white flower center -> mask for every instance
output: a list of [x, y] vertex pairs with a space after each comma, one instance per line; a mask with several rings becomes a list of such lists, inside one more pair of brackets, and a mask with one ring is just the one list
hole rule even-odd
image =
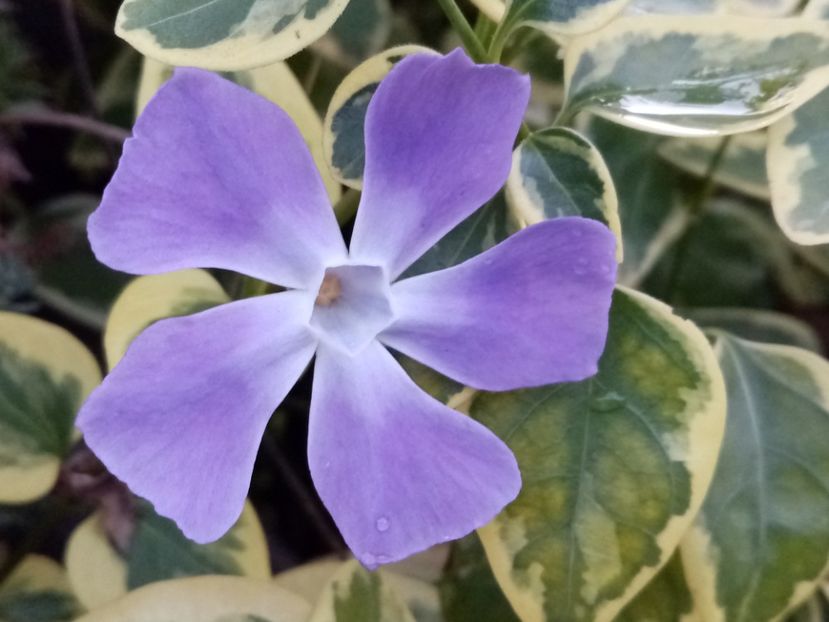
[[388, 280], [382, 268], [368, 265], [344, 265], [326, 269], [318, 290], [310, 322], [323, 342], [349, 354], [356, 354], [364, 348], [384, 329], [392, 323], [394, 316], [390, 301], [390, 290]]

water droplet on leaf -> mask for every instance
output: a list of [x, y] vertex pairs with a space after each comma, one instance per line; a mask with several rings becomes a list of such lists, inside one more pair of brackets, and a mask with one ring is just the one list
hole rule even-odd
[[624, 408], [625, 402], [623, 397], [614, 392], [609, 392], [593, 398], [590, 403], [591, 410], [602, 413], [610, 412]]

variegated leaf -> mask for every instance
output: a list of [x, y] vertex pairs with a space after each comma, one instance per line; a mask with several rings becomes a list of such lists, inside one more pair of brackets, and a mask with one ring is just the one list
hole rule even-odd
[[682, 552], [691, 588], [705, 621], [762, 622], [777, 620], [800, 604], [816, 590], [829, 565], [829, 429], [829, 363], [813, 353], [793, 347], [750, 342], [717, 331], [714, 345], [726, 380], [728, 396], [727, 430], [714, 479], [698, 518], [682, 542]]
[[397, 63], [408, 55], [419, 53], [435, 53], [430, 49], [415, 45], [405, 45], [392, 48], [370, 58], [354, 69], [342, 82], [332, 97], [324, 122], [323, 139], [325, 158], [335, 178], [351, 188], [361, 189], [365, 155], [364, 130], [365, 117], [370, 100], [382, 80]]
[[780, 20], [737, 17], [714, 19], [703, 16], [641, 16], [621, 18], [599, 31], [577, 38], [568, 46], [565, 59], [565, 74], [568, 90], [565, 118], [586, 109], [618, 122], [651, 132], [682, 136], [708, 136], [750, 131], [770, 125], [803, 104], [829, 84], [829, 23], [803, 19]]
[[722, 308], [692, 308], [683, 310], [683, 314], [704, 329], [715, 328], [723, 330], [743, 339], [767, 343], [794, 346], [819, 353], [822, 349], [820, 338], [816, 331], [808, 324], [789, 315], [777, 312], [753, 308], [744, 308], [724, 307]]
[[238, 575], [258, 579], [270, 578], [270, 566], [266, 539], [255, 510], [247, 503], [240, 518], [227, 534], [215, 542], [205, 545], [196, 544], [185, 537], [173, 522], [156, 514], [148, 504], [140, 503], [136, 516], [133, 534], [127, 551], [118, 551], [105, 533], [100, 512], [92, 515], [82, 522], [71, 535], [66, 550], [66, 564], [72, 586], [80, 601], [89, 609], [95, 609], [117, 600], [128, 592], [150, 583], [186, 576], [215, 575]]
[[133, 339], [153, 322], [168, 317], [186, 315], [207, 309], [229, 301], [228, 296], [216, 280], [206, 270], [192, 269], [168, 273], [139, 277], [132, 281], [115, 302], [107, 322], [104, 334], [104, 348], [108, 366], [110, 370], [120, 361]]
[[698, 616], [694, 599], [690, 591], [680, 555], [677, 550], [670, 560], [637, 596], [629, 603], [614, 622], [703, 622]]
[[565, 128], [551, 128], [531, 134], [514, 151], [512, 166], [506, 187], [506, 194], [510, 207], [521, 225], [525, 226], [556, 217], [579, 216], [597, 220], [610, 228], [617, 237], [617, 260], [622, 261], [622, 233], [618, 209], [618, 201], [612, 178], [602, 156], [590, 141], [575, 131]]
[[217, 70], [237, 70], [266, 65], [287, 58], [319, 38], [330, 28], [346, 7], [348, 0], [124, 0], [118, 15], [115, 32], [145, 55], [171, 65], [200, 67]]
[[320, 53], [332, 62], [350, 67], [375, 54], [379, 53], [388, 40], [392, 27], [392, 9], [389, 0], [349, 0], [348, 6], [327, 35], [314, 44], [314, 50]]
[[56, 562], [49, 558], [39, 555], [26, 556], [0, 586], [0, 619], [4, 622], [71, 622], [83, 611], [73, 594], [64, 569]]
[[505, 28], [512, 29], [522, 26], [534, 27], [551, 35], [575, 35], [598, 29], [619, 14], [626, 6], [630, 0], [571, 0], [564, 2], [557, 0], [509, 0], [504, 18]]
[[308, 622], [415, 622], [414, 618], [404, 602], [387, 583], [380, 573], [367, 571], [355, 559], [344, 564], [337, 570], [324, 589]]
[[75, 622], [306, 622], [310, 609], [303, 599], [268, 582], [247, 578], [219, 576], [185, 578], [151, 584], [128, 594], [114, 603], [100, 608], [80, 618]]
[[0, 312], [0, 503], [28, 503], [46, 494], [56, 481], [62, 460], [75, 438], [73, 423], [78, 410], [86, 397], [100, 382], [101, 374], [96, 360], [83, 344], [63, 328], [35, 318], [10, 312]]
[[595, 377], [583, 381], [499, 394], [480, 394], [472, 403], [471, 414], [498, 434], [516, 454], [524, 483], [518, 498], [479, 533], [496, 578], [522, 621], [611, 621], [667, 562], [703, 500], [711, 478], [724, 429], [725, 399], [723, 380], [707, 340], [694, 325], [675, 316], [667, 306], [642, 294], [621, 290], [614, 295], [607, 346]]
[[826, 168], [829, 163], [829, 90], [826, 89], [790, 115], [775, 123], [769, 130], [769, 144], [767, 158], [772, 204], [777, 222], [788, 237], [798, 244], [813, 245], [829, 243], [829, 197], [826, 192]]

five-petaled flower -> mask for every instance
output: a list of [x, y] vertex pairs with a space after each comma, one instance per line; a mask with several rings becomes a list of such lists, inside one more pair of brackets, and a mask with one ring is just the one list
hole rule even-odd
[[405, 269], [501, 188], [510, 169], [512, 146], [529, 98], [529, 80], [504, 66], [475, 66], [460, 50], [446, 56], [423, 54], [403, 59], [383, 81], [370, 103], [365, 126], [366, 155], [364, 189], [349, 249], [343, 241], [319, 175], [296, 127], [284, 112], [263, 99], [211, 73], [179, 69], [141, 115], [101, 205], [89, 220], [89, 237], [98, 258], [111, 267], [140, 275], [194, 267], [226, 268], [285, 287], [287, 291], [233, 302], [190, 316], [158, 321], [136, 338], [126, 355], [84, 405], [78, 420], [87, 442], [113, 473], [199, 543], [218, 539], [240, 516], [261, 437], [272, 413], [316, 354], [307, 454], [314, 484], [352, 551], [368, 567], [400, 559], [437, 543], [460, 537], [492, 519], [520, 490], [520, 473], [510, 449], [489, 430], [424, 393], [407, 375], [386, 347], [399, 351], [468, 386], [485, 390], [506, 390], [582, 379], [594, 374], [605, 341], [610, 300], [615, 277], [614, 237], [601, 223], [581, 218], [564, 218], [533, 225], [478, 256], [447, 270], [399, 279]]

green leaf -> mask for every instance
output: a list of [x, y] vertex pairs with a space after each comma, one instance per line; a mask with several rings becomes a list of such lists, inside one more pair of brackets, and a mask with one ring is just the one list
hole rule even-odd
[[559, 0], [510, 0], [504, 21], [512, 28], [523, 26], [531, 26], [552, 35], [575, 35], [595, 30], [609, 21], [624, 9], [630, 0], [572, 0], [564, 3]]
[[39, 555], [28, 555], [0, 587], [0, 619], [4, 622], [68, 622], [75, 619], [80, 614], [82, 609], [72, 593], [63, 568], [53, 560]]
[[445, 622], [520, 622], [495, 579], [479, 539], [475, 533], [453, 543], [450, 556], [439, 585]]
[[574, 621], [609, 621], [636, 595], [670, 557], [701, 503], [712, 475], [724, 428], [725, 398], [723, 381], [708, 341], [694, 325], [673, 315], [667, 306], [642, 294], [620, 289], [614, 296], [607, 345], [596, 376], [587, 380], [499, 394], [481, 394], [472, 402], [471, 415], [493, 430], [516, 454], [524, 485], [517, 499], [479, 533], [497, 579], [521, 620]]
[[128, 592], [147, 584], [185, 576], [214, 575], [239, 575], [263, 580], [270, 576], [267, 542], [259, 520], [252, 506], [248, 502], [240, 518], [227, 534], [212, 544], [199, 545], [186, 538], [173, 522], [156, 514], [147, 503], [140, 502], [135, 520], [134, 531], [127, 550], [122, 552], [116, 549], [105, 532], [101, 513], [94, 514], [81, 523], [72, 534], [67, 545], [66, 562], [70, 580], [78, 597], [87, 608], [94, 609], [116, 600]]
[[193, 66], [216, 70], [238, 70], [264, 65], [287, 58], [319, 38], [330, 28], [346, 7], [348, 0], [179, 0], [124, 0], [118, 15], [115, 32], [145, 55], [168, 64]]
[[99, 329], [103, 326], [107, 312], [118, 293], [129, 280], [129, 276], [110, 269], [97, 261], [89, 244], [86, 231], [86, 220], [99, 203], [99, 197], [87, 194], [70, 194], [40, 205], [34, 216], [25, 223], [25, 233], [29, 246], [36, 250], [33, 271], [36, 282], [35, 294], [42, 302], [84, 325]]
[[405, 278], [448, 268], [463, 262], [493, 247], [508, 237], [517, 228], [511, 221], [504, 195], [499, 192], [491, 201], [468, 217], [454, 228], [405, 271], [401, 278]]
[[704, 16], [639, 16], [619, 19], [601, 30], [576, 39], [568, 46], [565, 61], [565, 73], [568, 92], [566, 117], [585, 108], [620, 123], [655, 133], [683, 136], [705, 136], [744, 132], [768, 126], [792, 111], [829, 85], [829, 24], [807, 19], [768, 20], [740, 17], [714, 19]]
[[136, 278], [125, 288], [113, 306], [104, 331], [104, 348], [108, 366], [111, 370], [122, 358], [132, 340], [143, 330], [156, 321], [164, 318], [191, 314], [228, 302], [229, 298], [219, 284], [208, 272], [198, 268]]
[[507, 198], [512, 209], [523, 226], [562, 216], [581, 216], [602, 222], [613, 231], [617, 239], [617, 260], [622, 261], [622, 235], [616, 191], [609, 171], [600, 153], [592, 143], [575, 131], [565, 128], [552, 128], [531, 134], [514, 151], [512, 166], [506, 187]]
[[760, 342], [794, 346], [820, 353], [822, 348], [819, 336], [811, 326], [791, 316], [778, 312], [749, 308], [695, 308], [683, 309], [683, 315], [703, 328], [718, 328], [742, 338]]
[[829, 426], [829, 362], [810, 352], [793, 347], [755, 343], [717, 332], [715, 347], [726, 382], [728, 397], [728, 417], [725, 438], [712, 485], [697, 520], [684, 539], [682, 549], [696, 601], [700, 604], [703, 619], [726, 619], [730, 622], [763, 622], [777, 619], [809, 597], [826, 571], [829, 560]]
[[[713, 175], [715, 182], [728, 188], [752, 197], [768, 201], [770, 197], [769, 181], [766, 172], [766, 152], [767, 142], [765, 133], [759, 132], [733, 135]], [[698, 177], [704, 176], [723, 139], [719, 137], [707, 138], [671, 138], [662, 143], [659, 148], [659, 154], [670, 163], [684, 171]]]
[[225, 576], [206, 576], [185, 578], [151, 584], [130, 593], [115, 603], [100, 608], [80, 618], [75, 622], [306, 622], [310, 608], [302, 598], [276, 586], [272, 582]]
[[315, 49], [336, 63], [352, 66], [371, 56], [380, 52], [390, 36], [392, 27], [392, 10], [389, 0], [350, 0], [348, 6], [329, 32], [327, 36], [323, 38], [315, 45]]
[[332, 97], [324, 122], [323, 141], [325, 156], [334, 177], [347, 186], [358, 190], [362, 188], [362, 178], [365, 159], [364, 127], [365, 117], [370, 100], [384, 77], [390, 72], [394, 65], [408, 55], [419, 53], [436, 53], [430, 49], [415, 45], [406, 45], [391, 48], [366, 60], [346, 76]]
[[61, 462], [75, 438], [73, 425], [76, 414], [86, 396], [100, 383], [101, 375], [97, 362], [85, 346], [64, 329], [41, 320], [9, 312], [0, 312], [0, 503], [28, 503], [46, 494], [56, 481]]
[[696, 619], [695, 608], [693, 597], [688, 586], [680, 555], [677, 551], [661, 570], [623, 611], [616, 619], [616, 622], [685, 622]]
[[608, 122], [594, 117], [590, 123], [589, 134], [603, 156], [613, 179], [618, 197], [625, 260], [620, 267], [619, 281], [635, 287], [645, 277], [661, 254], [670, 246], [683, 231], [687, 221], [686, 212], [681, 204], [678, 189], [679, 174], [675, 169], [657, 157], [656, 152], [660, 142], [658, 137]]
[[[733, 201], [720, 200], [713, 203], [707, 210], [685, 233], [686, 239], [666, 252], [645, 281], [643, 287], [648, 293], [664, 299], [669, 299], [676, 305], [691, 307], [773, 307], [780, 299], [783, 284], [794, 285], [789, 280], [792, 265], [793, 255], [785, 239], [770, 220], [761, 211]], [[678, 252], [683, 244], [685, 252]]]
[[[286, 63], [280, 62], [245, 71], [224, 72], [224, 77], [264, 97], [284, 110], [296, 124], [308, 147], [320, 172], [332, 203], [336, 203], [342, 195], [340, 183], [332, 176], [326, 162], [323, 150], [322, 139], [323, 128], [322, 121], [300, 82]], [[173, 67], [145, 57], [136, 102], [136, 111], [140, 113], [150, 99], [172, 75]]]
[[782, 119], [769, 129], [768, 172], [771, 184], [771, 197], [776, 219], [783, 231], [796, 243], [810, 245], [829, 243], [829, 200], [826, 195], [825, 180], [825, 171], [829, 163], [829, 125], [826, 120], [829, 107], [829, 89], [826, 89], [789, 116]]
[[380, 574], [367, 571], [355, 559], [344, 564], [334, 575], [324, 590], [308, 622], [415, 622], [406, 605], [387, 584]]

